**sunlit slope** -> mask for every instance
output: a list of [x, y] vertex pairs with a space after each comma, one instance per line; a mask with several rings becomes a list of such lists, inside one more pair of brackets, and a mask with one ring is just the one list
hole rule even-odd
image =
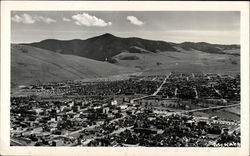
[[[218, 54], [208, 53], [195, 50], [188, 50], [180, 49], [179, 48], [180, 52], [170, 52], [148, 53], [133, 53], [133, 54], [125, 52], [119, 54], [114, 57], [118, 62], [118, 64], [122, 66], [139, 68], [147, 74], [160, 74], [169, 73], [170, 71], [189, 72], [200, 72], [223, 73], [236, 73], [240, 72], [240, 56], [236, 55]], [[129, 57], [135, 56], [139, 59], [124, 60], [119, 58]]]
[[94, 60], [72, 55], [65, 55], [50, 51], [30, 46], [20, 45], [11, 45], [11, 80], [12, 86], [23, 84], [29, 84], [41, 82], [55, 81], [68, 80], [72, 80], [86, 78], [90, 78], [106, 76], [115, 75], [124, 73], [133, 72], [134, 70], [108, 63]]

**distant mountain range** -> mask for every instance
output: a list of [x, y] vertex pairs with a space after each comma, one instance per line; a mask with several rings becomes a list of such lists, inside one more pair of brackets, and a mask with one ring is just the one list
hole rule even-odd
[[138, 38], [123, 38], [117, 37], [111, 34], [107, 33], [100, 36], [95, 37], [84, 40], [77, 39], [71, 40], [61, 40], [49, 39], [38, 42], [26, 44], [24, 44], [48, 50], [63, 54], [67, 54], [80, 56], [96, 60], [103, 61], [110, 58], [123, 52], [138, 53], [149, 53], [166, 52], [164, 51], [173, 52], [180, 52], [183, 50], [197, 50], [209, 53], [228, 54], [227, 50], [233, 50], [241, 48], [239, 45], [225, 45], [211, 44], [203, 42], [194, 43], [192, 42], [185, 42], [180, 44], [161, 41], [157, 41], [149, 40]]
[[171, 71], [192, 72], [205, 72], [228, 73], [240, 72], [240, 45], [227, 45], [211, 44], [203, 42], [193, 43], [194, 42], [175, 43], [160, 41], [147, 40], [139, 38], [122, 38], [109, 34], [105, 34], [100, 36], [95, 37], [84, 40], [74, 39], [76, 40], [60, 40], [50, 39], [28, 44], [11, 44], [11, 82], [13, 87], [23, 84], [30, 84], [54, 81], [71, 80], [89, 78], [105, 77], [110, 76], [138, 72], [148, 75], [167, 74]]

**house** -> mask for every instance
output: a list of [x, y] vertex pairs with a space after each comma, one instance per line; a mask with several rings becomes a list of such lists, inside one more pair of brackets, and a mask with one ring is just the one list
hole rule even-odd
[[124, 110], [128, 108], [128, 105], [124, 104], [120, 105], [119, 104], [119, 108], [122, 110]]
[[118, 104], [117, 99], [116, 101], [115, 99], [111, 101], [111, 105], [117, 105]]
[[103, 109], [103, 113], [106, 114], [108, 114], [109, 110], [109, 107], [104, 107]]

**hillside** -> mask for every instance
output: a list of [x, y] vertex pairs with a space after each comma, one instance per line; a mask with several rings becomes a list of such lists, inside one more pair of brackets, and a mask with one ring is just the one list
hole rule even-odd
[[71, 80], [87, 78], [91, 78], [107, 76], [120, 74], [124, 73], [133, 72], [134, 70], [129, 68], [121, 67], [105, 62], [97, 61], [89, 59], [82, 57], [71, 55], [65, 55], [42, 49], [24, 45], [11, 45], [11, 79], [12, 87], [23, 84], [31, 84], [35, 83], [52, 81]]
[[[220, 54], [208, 53], [200, 51], [194, 50], [183, 50], [179, 53], [170, 52], [148, 53], [147, 54], [135, 53], [132, 54], [127, 52], [120, 53], [120, 54], [113, 57], [116, 61], [118, 65], [126, 67], [135, 68], [142, 70], [144, 75], [167, 74], [172, 71], [185, 72], [193, 72], [216, 73], [223, 73], [228, 74], [228, 73], [232, 74], [240, 72], [240, 57], [236, 55], [230, 55]], [[122, 59], [125, 58], [133, 58], [131, 57], [138, 59]]]
[[[227, 51], [234, 50], [239, 50], [240, 48], [240, 46], [238, 45], [223, 45], [215, 44], [211, 44], [204, 42], [199, 42], [195, 43], [189, 42], [184, 42], [178, 45], [176, 46], [178, 46], [185, 50], [197, 50], [209, 53], [220, 54], [233, 54]], [[236, 54], [235, 52], [234, 54]]]
[[169, 43], [161, 41], [154, 41], [137, 38], [121, 38], [114, 36], [110, 34], [105, 34], [103, 35], [84, 40], [67, 40], [69, 41], [56, 40], [50, 39], [39, 42], [28, 44], [29, 45], [36, 47], [53, 51], [64, 54], [68, 54], [80, 56], [96, 60], [100, 60], [102, 61], [106, 59], [106, 58], [110, 58], [124, 51], [129, 51], [134, 52], [139, 49], [143, 51], [151, 52], [164, 51], [178, 51], [173, 47], [169, 44]]
[[231, 51], [239, 51], [240, 47], [239, 45], [227, 45], [211, 44], [203, 42], [196, 42], [198, 43], [188, 42], [180, 43], [180, 44], [161, 41], [148, 40], [134, 37], [130, 38], [125, 38], [117, 37], [109, 33], [98, 36], [84, 40], [77, 39], [71, 40], [61, 40], [49, 39], [38, 42], [27, 44], [25, 45], [30, 45], [36, 47], [53, 51], [58, 53], [74, 55], [80, 56], [96, 60], [100, 60], [103, 61], [111, 58], [123, 52], [134, 53], [145, 53], [170, 52], [181, 52], [187, 50], [196, 50], [208, 53], [219, 54], [241, 55]]
[[[122, 38], [114, 36], [110, 34], [105, 34], [100, 36], [95, 37], [85, 40], [76, 39], [67, 41], [55, 40], [50, 39], [35, 43], [27, 44], [12, 45], [11, 50], [11, 76], [12, 86], [23, 84], [27, 84], [50, 81], [73, 80], [77, 79], [105, 77], [107, 76], [137, 72], [141, 72], [147, 75], [162, 74], [166, 74], [171, 71], [192, 72], [230, 73], [236, 73], [240, 72], [240, 45], [227, 45], [211, 44], [203, 42], [196, 42], [198, 43], [189, 42], [179, 43], [181, 44], [159, 41], [155, 41], [136, 38]], [[103, 60], [111, 62], [109, 63]]]

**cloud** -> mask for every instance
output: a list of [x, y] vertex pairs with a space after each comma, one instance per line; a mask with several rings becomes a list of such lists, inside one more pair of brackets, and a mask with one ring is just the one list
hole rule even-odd
[[37, 20], [35, 21], [44, 22], [48, 24], [52, 23], [56, 23], [56, 20], [52, 19], [48, 17], [38, 16], [36, 16], [33, 18]]
[[65, 17], [64, 16], [62, 20], [68, 22], [72, 21], [71, 20]]
[[25, 14], [18, 16], [20, 15], [16, 15], [10, 19], [13, 19], [11, 20], [18, 23], [31, 24], [35, 23], [35, 19], [31, 16], [28, 14], [23, 13]]
[[98, 18], [95, 16], [90, 15], [86, 13], [81, 13], [83, 14], [77, 14], [72, 16], [72, 19], [75, 20], [75, 24], [79, 25], [80, 26], [82, 25], [90, 27], [90, 26], [103, 27], [109, 26], [113, 24], [110, 22], [106, 22], [102, 19]]
[[32, 16], [28, 14], [24, 13], [25, 14], [18, 16], [20, 15], [16, 15], [11, 18], [12, 20], [13, 21], [17, 23], [32, 24], [36, 22], [43, 22], [48, 24], [53, 23], [54, 23], [57, 21], [53, 19], [48, 17], [38, 16]]
[[129, 23], [136, 25], [141, 26], [145, 24], [146, 23], [139, 20], [139, 19], [134, 16], [127, 16], [127, 20], [131, 22]]

